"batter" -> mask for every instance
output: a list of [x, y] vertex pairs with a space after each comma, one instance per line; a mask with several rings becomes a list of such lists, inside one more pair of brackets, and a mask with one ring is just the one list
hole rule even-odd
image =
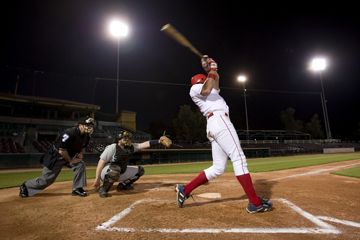
[[272, 202], [267, 199], [258, 197], [254, 189], [249, 171], [248, 171], [246, 158], [240, 144], [239, 138], [233, 125], [229, 117], [229, 108], [224, 99], [219, 95], [220, 91], [219, 84], [219, 76], [217, 72], [217, 63], [206, 55], [200, 60], [203, 68], [207, 73], [207, 77], [203, 74], [198, 74], [192, 77], [191, 82], [192, 86], [190, 90], [190, 95], [193, 101], [199, 108], [201, 112], [207, 119], [207, 136], [211, 143], [213, 163], [212, 166], [199, 173], [199, 175], [186, 185], [176, 184], [177, 198], [177, 203], [180, 208], [184, 207], [185, 200], [189, 197], [192, 191], [199, 186], [208, 182], [223, 174], [225, 170], [227, 159], [230, 158], [232, 162], [235, 176], [243, 188], [249, 200], [249, 203], [246, 209], [248, 213], [253, 213], [269, 211], [272, 209]]

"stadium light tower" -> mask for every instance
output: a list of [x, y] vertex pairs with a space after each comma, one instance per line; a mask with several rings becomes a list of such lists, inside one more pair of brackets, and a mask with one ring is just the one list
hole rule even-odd
[[310, 65], [309, 69], [314, 72], [319, 73], [319, 75], [321, 86], [322, 91], [321, 94], [321, 99], [323, 112], [324, 118], [325, 128], [327, 139], [332, 139], [329, 122], [327, 108], [327, 101], [325, 97], [325, 94], [322, 80], [323, 78], [322, 73], [327, 67], [327, 61], [325, 58], [321, 57], [316, 57], [315, 59], [314, 57], [310, 63]]
[[238, 75], [237, 80], [237, 81], [242, 83], [243, 84], [244, 100], [245, 109], [246, 125], [246, 136], [248, 142], [249, 140], [249, 132], [248, 115], [247, 110], [246, 93], [246, 86], [245, 84], [247, 80], [247, 77], [244, 75]]
[[120, 113], [119, 112], [118, 103], [119, 105], [119, 55], [120, 43], [120, 39], [126, 37], [128, 34], [129, 30], [128, 25], [124, 22], [118, 19], [112, 19], [109, 23], [108, 28], [110, 35], [116, 39], [117, 39], [117, 72], [116, 79], [117, 83], [116, 90], [116, 114]]

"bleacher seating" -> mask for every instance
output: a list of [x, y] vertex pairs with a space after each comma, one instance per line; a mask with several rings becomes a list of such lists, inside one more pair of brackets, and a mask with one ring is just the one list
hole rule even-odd
[[0, 141], [0, 152], [3, 153], [24, 153], [25, 151], [22, 145], [17, 142], [16, 142], [11, 138], [1, 138]]
[[[0, 122], [0, 153], [41, 153], [45, 152], [50, 148], [60, 132], [70, 127], [75, 125], [74, 121], [64, 122], [60, 125], [55, 121], [45, 121], [37, 123], [36, 119], [22, 119], [23, 123], [18, 123], [19, 121], [12, 123]], [[354, 147], [356, 151], [360, 151], [360, 142], [344, 142], [332, 140], [330, 142], [325, 139], [318, 140], [302, 139], [292, 139], [288, 140], [280, 139], [261, 139], [241, 140], [241, 146], [244, 148], [267, 148], [272, 156], [280, 155], [322, 153], [324, 148]], [[118, 133], [124, 130], [130, 131], [133, 135], [133, 143], [140, 143], [151, 139], [151, 136], [147, 133], [140, 131], [135, 132], [121, 127], [118, 123], [112, 122], [99, 122], [91, 138], [91, 140], [86, 150], [89, 153], [101, 153], [107, 145], [111, 144]], [[200, 143], [193, 143], [177, 142], [175, 138], [172, 140], [179, 145], [173, 145], [172, 149], [180, 148], [189, 149], [194, 148], [198, 149], [211, 148], [210, 142]], [[155, 148], [161, 149], [163, 146], [156, 146]]]
[[46, 150], [44, 147], [39, 141], [35, 140], [32, 142], [32, 143], [36, 150], [41, 153], [44, 153]]
[[16, 148], [18, 153], [25, 153], [25, 149], [24, 148], [20, 143], [16, 142], [15, 141]]

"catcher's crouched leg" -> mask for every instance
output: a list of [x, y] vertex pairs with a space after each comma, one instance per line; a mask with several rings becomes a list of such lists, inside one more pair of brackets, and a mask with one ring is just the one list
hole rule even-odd
[[135, 187], [133, 187], [133, 183], [137, 181], [140, 177], [144, 175], [145, 171], [145, 170], [142, 166], [138, 166], [138, 171], [134, 176], [119, 183], [117, 187], [117, 191], [131, 190]]
[[112, 186], [114, 182], [118, 180], [120, 176], [121, 167], [115, 165], [114, 166], [110, 166], [107, 173], [105, 175], [103, 183], [99, 190], [99, 196], [104, 198], [107, 197], [108, 197], [108, 192]]

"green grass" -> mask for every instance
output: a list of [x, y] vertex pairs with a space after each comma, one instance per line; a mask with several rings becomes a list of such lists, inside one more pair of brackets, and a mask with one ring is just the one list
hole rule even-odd
[[[248, 167], [251, 172], [261, 172], [281, 170], [295, 168], [318, 165], [329, 163], [358, 159], [360, 159], [360, 152], [355, 153], [339, 154], [326, 154], [304, 155], [281, 157], [260, 158], [248, 160]], [[147, 175], [162, 174], [177, 174], [196, 173], [212, 165], [212, 161], [207, 162], [176, 164], [150, 165], [145, 165], [145, 171]], [[0, 172], [0, 188], [19, 186], [19, 185], [26, 180], [37, 177], [41, 175], [41, 169], [33, 171], [15, 172]], [[58, 182], [72, 180], [73, 173], [70, 169], [64, 168], [56, 180]], [[94, 179], [95, 175], [95, 167], [87, 167], [87, 179]], [[226, 169], [227, 172], [232, 171], [232, 165], [230, 161], [228, 161]], [[355, 175], [357, 172], [355, 169]]]
[[[24, 182], [26, 180], [41, 176], [42, 169], [35, 171], [13, 172], [6, 172], [0, 173], [0, 189], [2, 188], [18, 186]], [[64, 168], [59, 175], [56, 180], [56, 182], [59, 182], [72, 180], [73, 177], [73, 173], [71, 169], [68, 169]], [[87, 169], [87, 178], [92, 180], [95, 176], [95, 169]]]
[[334, 172], [333, 173], [333, 174], [338, 175], [351, 177], [360, 178], [360, 167], [353, 167], [355, 168], [351, 168], [338, 171]]
[[302, 167], [318, 165], [336, 162], [345, 161], [349, 160], [360, 159], [360, 154], [358, 151], [357, 153], [337, 154], [324, 154], [306, 155], [302, 155], [282, 157], [276, 157], [256, 159], [248, 161], [249, 165], [249, 170], [252, 172], [262, 172], [282, 170]]

